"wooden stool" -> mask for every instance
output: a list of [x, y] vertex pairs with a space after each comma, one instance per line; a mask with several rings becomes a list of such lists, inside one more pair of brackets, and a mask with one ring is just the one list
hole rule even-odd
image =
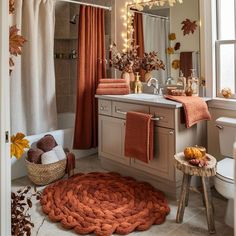
[[213, 234], [216, 233], [215, 228], [214, 216], [212, 199], [210, 186], [209, 183], [209, 177], [215, 176], [216, 174], [216, 159], [212, 156], [208, 154], [206, 155], [209, 157], [208, 166], [202, 168], [189, 164], [185, 159], [184, 153], [179, 153], [174, 156], [175, 158], [175, 165], [177, 169], [183, 172], [183, 178], [181, 191], [176, 220], [177, 223], [182, 223], [184, 214], [185, 206], [189, 205], [188, 204], [189, 194], [189, 189], [192, 175], [193, 176], [200, 176], [202, 181], [203, 189], [203, 194], [204, 204], [206, 208], [206, 213], [209, 233]]

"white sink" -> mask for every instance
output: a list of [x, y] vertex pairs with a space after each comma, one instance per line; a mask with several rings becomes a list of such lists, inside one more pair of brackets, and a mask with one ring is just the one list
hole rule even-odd
[[140, 94], [133, 94], [123, 95], [127, 98], [134, 99], [146, 100], [153, 99], [157, 99], [162, 97], [162, 95], [151, 94], [147, 94], [144, 93]]

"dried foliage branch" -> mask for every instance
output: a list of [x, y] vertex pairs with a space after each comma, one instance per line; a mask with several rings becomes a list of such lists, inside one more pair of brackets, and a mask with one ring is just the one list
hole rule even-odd
[[145, 70], [147, 72], [149, 72], [155, 70], [161, 70], [159, 69], [165, 70], [165, 66], [163, 62], [163, 61], [158, 58], [158, 53], [153, 51], [153, 52], [148, 53], [144, 53], [144, 57], [142, 59], [141, 64], [141, 68]]
[[115, 69], [117, 69], [121, 71], [129, 72], [129, 73], [137, 71], [140, 69], [141, 59], [138, 55], [138, 51], [137, 50], [139, 46], [132, 46], [125, 52], [121, 52], [123, 53], [118, 52], [117, 47], [115, 43], [112, 43], [114, 44], [110, 46], [110, 50], [111, 54], [110, 63]]
[[35, 187], [33, 191], [30, 186], [27, 186], [26, 188], [20, 189], [16, 192], [12, 192], [11, 195], [11, 232], [12, 236], [30, 236], [31, 234], [31, 230], [34, 226], [35, 225], [31, 222], [31, 218], [29, 213], [28, 212], [31, 207], [32, 209], [32, 198], [35, 198], [34, 197], [38, 200], [40, 200], [41, 196], [41, 192], [37, 191]]

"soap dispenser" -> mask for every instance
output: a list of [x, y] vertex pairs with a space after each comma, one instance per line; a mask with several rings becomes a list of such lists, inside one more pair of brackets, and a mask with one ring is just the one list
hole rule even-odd
[[184, 77], [184, 75], [181, 69], [180, 72], [180, 76], [177, 81], [177, 85], [182, 86], [182, 89], [185, 90], [186, 88], [186, 77]]
[[191, 76], [188, 77], [188, 83], [192, 84], [191, 85], [192, 91], [192, 96], [199, 96], [199, 80], [197, 76], [195, 75], [196, 69], [191, 69]]
[[134, 93], [138, 94], [136, 93], [142, 93], [142, 82], [140, 80], [140, 76], [138, 72], [137, 72], [135, 77], [134, 86]]

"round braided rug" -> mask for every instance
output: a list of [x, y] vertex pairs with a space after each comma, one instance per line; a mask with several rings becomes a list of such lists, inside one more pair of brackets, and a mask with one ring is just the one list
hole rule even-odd
[[163, 193], [153, 187], [149, 184], [144, 182], [139, 182], [130, 177], [123, 177], [116, 173], [102, 173], [94, 172], [87, 174], [78, 174], [66, 180], [61, 180], [45, 188], [41, 200], [42, 209], [44, 213], [48, 215], [53, 222], [61, 222], [62, 226], [67, 229], [73, 229], [79, 234], [86, 234], [93, 233], [98, 236], [108, 236], [114, 233], [125, 235], [135, 230], [142, 231], [149, 229], [154, 224], [160, 224], [164, 222], [167, 214], [171, 212]]

